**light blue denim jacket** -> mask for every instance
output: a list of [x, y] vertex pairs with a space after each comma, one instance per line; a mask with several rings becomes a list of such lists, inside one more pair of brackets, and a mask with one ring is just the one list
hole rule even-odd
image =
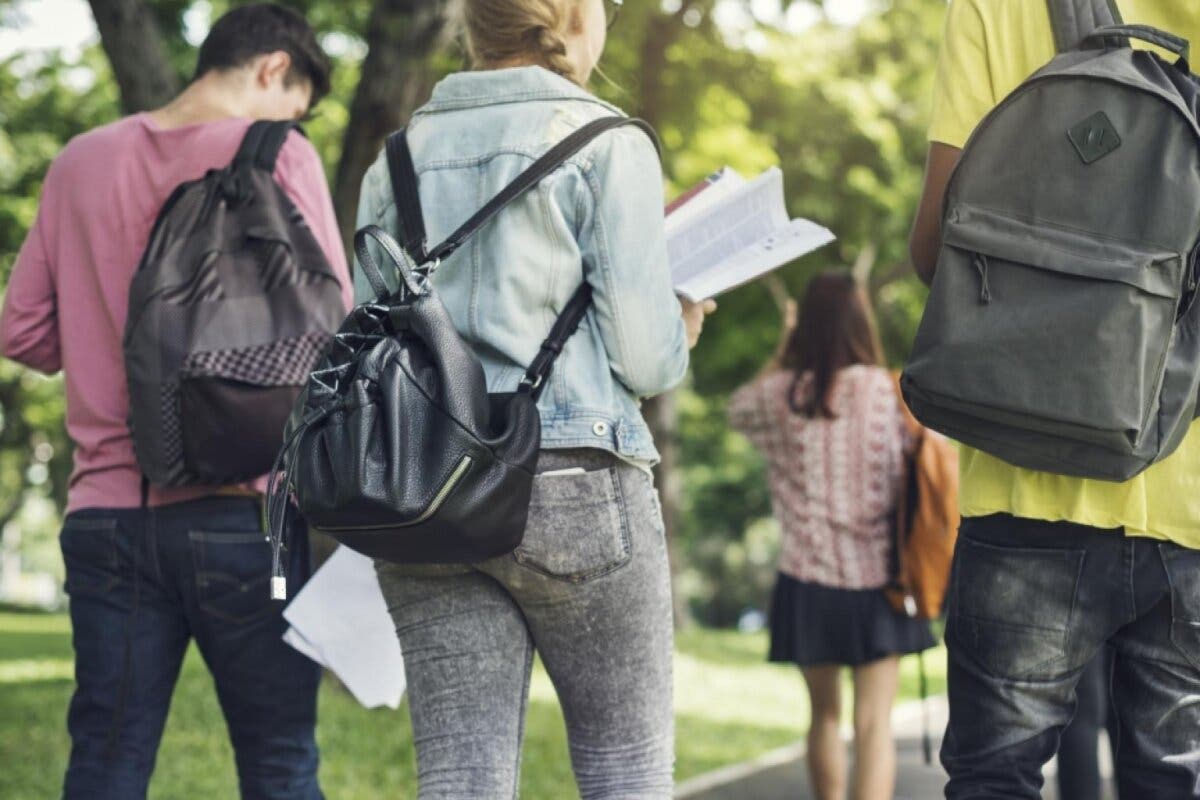
[[[558, 359], [539, 403], [545, 448], [588, 447], [606, 449], [633, 461], [657, 462], [658, 454], [639, 409], [639, 399], [665, 392], [682, 381], [689, 363], [686, 335], [670, 280], [665, 241], [661, 168], [654, 147], [643, 131], [627, 127], [607, 132], [502, 212], [442, 264], [433, 281], [459, 332], [473, 347], [482, 362], [490, 392], [513, 391], [569, 298], [585, 278], [594, 289], [594, 305]], [[429, 245], [437, 244], [555, 143], [589, 120], [622, 112], [540, 66], [452, 74], [435, 87], [431, 100], [414, 114], [408, 129]], [[361, 192], [357, 226], [374, 222], [400, 238], [387, 164], [382, 154], [367, 172]], [[359, 268], [354, 281], [358, 302], [372, 294]]]

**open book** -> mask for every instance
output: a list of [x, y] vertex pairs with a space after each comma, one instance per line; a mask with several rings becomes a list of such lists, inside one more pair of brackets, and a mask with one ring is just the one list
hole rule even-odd
[[784, 203], [782, 172], [776, 167], [770, 168], [752, 180], [747, 180], [727, 166], [683, 194], [666, 207], [666, 229], [668, 254], [676, 293], [694, 302], [710, 298], [751, 281], [834, 240], [834, 235], [826, 228], [804, 219], [789, 220]]

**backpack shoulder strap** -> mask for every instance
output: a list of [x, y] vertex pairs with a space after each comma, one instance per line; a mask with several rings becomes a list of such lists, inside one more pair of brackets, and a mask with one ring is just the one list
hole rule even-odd
[[392, 189], [400, 226], [401, 241], [405, 249], [419, 265], [427, 260], [427, 239], [418, 191], [418, 180], [407, 140], [406, 129], [401, 129], [388, 136], [385, 145], [386, 155]]
[[[429, 250], [419, 197], [418, 180], [404, 129], [389, 136], [386, 143], [386, 153], [401, 230], [404, 248], [418, 265], [434, 263], [451, 255], [474, 233], [505, 207], [526, 192], [604, 132], [631, 124], [644, 131], [660, 153], [659, 141], [651, 126], [641, 119], [614, 116], [600, 118], [584, 125], [553, 146], [458, 228], [445, 241]], [[592, 301], [592, 287], [585, 281], [569, 299], [520, 382], [518, 391], [527, 392], [537, 401], [558, 356], [587, 313]]]
[[294, 129], [303, 134], [303, 129], [295, 122], [288, 120], [281, 121], [259, 120], [251, 124], [244, 137], [238, 151], [233, 160], [233, 166], [238, 167], [245, 165], [250, 165], [273, 173], [278, 154], [290, 132]]
[[404, 129], [389, 136], [386, 145], [387, 160], [403, 236], [404, 247], [418, 264], [447, 258], [473, 234], [501, 210], [535, 185], [604, 132], [627, 125], [632, 125], [644, 131], [658, 150], [658, 140], [650, 125], [641, 119], [614, 116], [600, 118], [584, 125], [552, 147], [457, 229], [444, 241], [431, 249], [427, 249], [426, 233], [419, 200], [418, 181]]
[[1121, 24], [1122, 18], [1114, 0], [1048, 0], [1048, 6], [1057, 52], [1062, 53], [1077, 48], [1080, 43], [1098, 28]]

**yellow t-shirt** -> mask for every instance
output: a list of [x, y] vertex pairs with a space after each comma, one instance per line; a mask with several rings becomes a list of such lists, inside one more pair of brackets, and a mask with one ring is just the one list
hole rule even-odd
[[[1195, 422], [1178, 451], [1125, 484], [1073, 478], [1018, 468], [969, 447], [961, 451], [960, 505], [964, 517], [1004, 512], [1026, 518], [1069, 521], [1104, 528], [1123, 527], [1131, 534], [1173, 541], [1187, 547], [1200, 549], [1200, 423]], [[1046, 0], [951, 0], [936, 79], [929, 140], [961, 148], [982, 118], [1009, 93], [1056, 54]], [[1191, 40], [1194, 52], [1200, 49], [1200, 2], [1177, 0], [1116, 0], [1124, 22], [1150, 24]]]

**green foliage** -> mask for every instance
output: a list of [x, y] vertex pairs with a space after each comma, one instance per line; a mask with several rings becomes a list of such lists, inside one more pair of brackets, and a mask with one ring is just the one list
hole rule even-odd
[[[71, 137], [116, 117], [118, 97], [102, 52], [93, 47], [74, 63], [56, 55], [12, 56], [0, 65], [0, 288], [5, 284], [16, 255], [35, 218], [42, 180], [54, 156]], [[61, 379], [39, 376], [0, 359], [0, 531], [31, 501], [49, 499], [60, 507], [65, 501], [71, 449], [62, 424], [65, 406]], [[25, 514], [22, 519], [22, 548], [30, 567], [56, 567], [55, 521], [39, 514]]]
[[[678, 192], [725, 163], [749, 175], [775, 164], [783, 170], [790, 213], [819, 220], [839, 236], [838, 242], [779, 271], [790, 293], [798, 297], [810, 276], [826, 268], [868, 268], [888, 357], [899, 364], [908, 352], [926, 292], [907, 266], [907, 232], [919, 194], [925, 147], [925, 113], [945, 5], [939, 0], [916, 0], [887, 6], [852, 29], [823, 22], [798, 35], [767, 31], [766, 46], [758, 53], [729, 47], [723, 33], [708, 23], [682, 28], [665, 48], [660, 105], [652, 110], [666, 150], [665, 167], [670, 185]], [[781, 313], [764, 285], [752, 284], [724, 296], [693, 355], [693, 384], [680, 400], [681, 483], [684, 495], [681, 525], [684, 587], [696, 617], [710, 624], [732, 624], [746, 607], [764, 608], [773, 573], [778, 534], [771, 520], [762, 461], [742, 437], [729, 431], [724, 420], [727, 395], [756, 372], [773, 351], [780, 335]], [[621, 28], [609, 46], [609, 61], [632, 70], [646, 47], [636, 34], [653, 31], [653, 19], [645, 18], [628, 43]], [[613, 101], [637, 109], [639, 97], [617, 97]]]

